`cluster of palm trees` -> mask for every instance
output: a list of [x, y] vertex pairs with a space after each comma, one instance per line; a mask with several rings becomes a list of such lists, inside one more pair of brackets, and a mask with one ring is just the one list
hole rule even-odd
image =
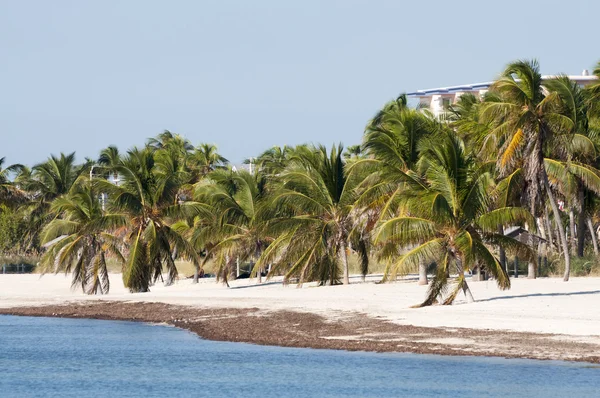
[[[385, 263], [384, 281], [418, 270], [420, 283], [430, 285], [424, 305], [452, 303], [460, 291], [473, 300], [465, 275], [467, 271], [486, 271], [503, 290], [509, 288], [507, 252], [529, 262], [529, 277], [535, 277], [537, 258], [561, 254], [565, 265], [564, 281], [569, 279], [571, 257], [584, 255], [590, 243], [594, 254], [599, 253], [596, 232], [600, 186], [599, 155], [600, 82], [582, 88], [564, 76], [543, 81], [536, 61], [520, 61], [510, 64], [482, 98], [465, 93], [439, 118], [424, 109], [410, 107], [404, 94], [384, 106], [367, 125], [362, 144], [349, 147], [312, 145], [275, 147], [252, 159], [250, 171], [229, 166], [213, 145], [202, 144], [196, 147], [183, 137], [168, 131], [123, 154], [115, 146], [104, 149], [97, 160], [75, 165], [74, 154], [53, 157], [31, 169], [17, 164], [0, 170], [0, 214], [9, 214], [23, 226], [10, 245], [23, 251], [41, 251], [40, 265], [46, 273], [62, 271], [73, 274], [73, 285], [90, 294], [109, 292], [107, 258], [122, 264], [124, 285], [132, 292], [144, 292], [160, 280], [169, 285], [179, 277], [175, 261], [182, 258], [196, 265], [195, 282], [207, 261], [214, 262], [218, 280], [228, 283], [240, 263], [252, 263], [252, 277], [283, 275], [284, 283], [314, 281], [324, 284], [349, 283], [349, 255], [357, 256], [363, 277], [369, 272], [370, 260]], [[520, 226], [539, 239], [520, 240], [505, 234], [506, 228]], [[594, 73], [600, 77], [600, 64]]]

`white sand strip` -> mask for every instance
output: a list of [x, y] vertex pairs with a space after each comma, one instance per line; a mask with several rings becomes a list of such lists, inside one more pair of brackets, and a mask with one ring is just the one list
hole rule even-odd
[[506, 292], [498, 290], [493, 281], [469, 283], [477, 302], [467, 305], [460, 295], [454, 306], [437, 306], [419, 309], [409, 308], [423, 300], [427, 287], [418, 285], [413, 280], [386, 284], [374, 284], [379, 278], [373, 275], [365, 284], [357, 277], [353, 278], [350, 286], [317, 287], [309, 283], [300, 288], [271, 281], [256, 286], [256, 280], [242, 280], [231, 283], [232, 289], [216, 283], [214, 279], [203, 279], [195, 286], [191, 280], [181, 280], [173, 286], [166, 287], [161, 284], [155, 285], [150, 293], [130, 294], [124, 288], [119, 274], [111, 275], [111, 293], [106, 296], [88, 296], [70, 289], [70, 278], [63, 275], [26, 275], [0, 275], [0, 307], [53, 305], [76, 301], [95, 300], [143, 301], [217, 308], [244, 308], [255, 307], [265, 310], [295, 310], [315, 313], [333, 318], [341, 316], [348, 311], [355, 311], [405, 324], [420, 326], [503, 330], [583, 336], [589, 336], [588, 343], [600, 344], [600, 278], [573, 278], [568, 282], [553, 278], [530, 280], [522, 278], [512, 280], [512, 288]]

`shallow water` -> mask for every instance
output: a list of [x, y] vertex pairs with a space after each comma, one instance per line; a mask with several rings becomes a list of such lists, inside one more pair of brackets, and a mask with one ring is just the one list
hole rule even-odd
[[546, 397], [600, 397], [600, 368], [580, 363], [556, 362], [475, 357], [449, 357], [407, 354], [384, 354], [256, 346], [247, 344], [206, 341], [189, 332], [171, 327], [128, 322], [71, 319], [0, 316], [0, 397], [71, 397], [84, 395], [98, 397], [170, 396], [243, 397], [295, 397], [300, 396], [345, 397], [505, 397], [509, 396]]

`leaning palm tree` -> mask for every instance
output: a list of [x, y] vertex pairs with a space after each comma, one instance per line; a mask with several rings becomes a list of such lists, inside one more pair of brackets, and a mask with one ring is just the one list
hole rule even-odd
[[271, 274], [283, 272], [287, 281], [294, 277], [299, 278], [300, 284], [304, 281], [318, 281], [322, 284], [328, 283], [335, 284], [342, 280], [344, 284], [349, 284], [349, 271], [347, 253], [349, 246], [349, 238], [354, 224], [356, 189], [360, 181], [359, 175], [345, 170], [343, 155], [343, 149], [340, 145], [333, 147], [328, 154], [325, 147], [303, 146], [296, 148], [288, 166], [275, 178], [271, 201], [267, 207], [274, 213], [266, 217], [269, 221], [266, 227], [267, 233], [274, 237], [274, 241], [264, 252], [258, 262], [258, 267], [272, 262]]
[[[501, 174], [511, 170], [517, 165], [523, 168], [524, 189], [522, 199], [534, 216], [539, 218], [546, 198], [550, 203], [555, 219], [560, 220], [560, 214], [555, 196], [551, 187], [544, 163], [544, 152], [548, 145], [567, 145], [573, 130], [573, 121], [560, 112], [557, 95], [550, 93], [546, 95], [538, 63], [534, 61], [519, 61], [509, 64], [500, 78], [489, 88], [500, 97], [495, 101], [486, 102], [482, 108], [483, 121], [490, 121], [495, 124], [490, 133], [500, 145], [497, 166]], [[562, 245], [565, 262], [564, 280], [568, 282], [570, 271], [570, 258], [564, 230], [559, 228], [559, 237]]]
[[[508, 249], [517, 250], [530, 259], [534, 257], [532, 251], [525, 245], [513, 239], [497, 233], [498, 226], [532, 222], [533, 218], [525, 209], [517, 207], [505, 207], [489, 211], [489, 194], [494, 184], [489, 165], [478, 167], [473, 157], [466, 155], [463, 142], [451, 132], [436, 135], [435, 139], [422, 143], [422, 154], [418, 165], [423, 177], [419, 184], [414, 184], [410, 190], [404, 190], [398, 195], [401, 211], [398, 215], [381, 223], [375, 240], [389, 252], [391, 260], [385, 274], [394, 276], [421, 263], [437, 265], [437, 270], [430, 285], [427, 298], [420, 306], [432, 305], [440, 300], [444, 304], [451, 304], [462, 289], [468, 301], [474, 301], [464, 275], [466, 270], [481, 267], [493, 275], [499, 288], [508, 290], [510, 281], [506, 272], [492, 251], [488, 248], [488, 244], [501, 244]], [[448, 292], [451, 282], [448, 275], [452, 272], [457, 274], [455, 286]], [[412, 249], [396, 258], [396, 250], [398, 246]]]
[[90, 182], [80, 181], [68, 195], [55, 199], [51, 205], [52, 212], [60, 215], [45, 226], [42, 235], [42, 242], [47, 249], [41, 260], [43, 272], [59, 272], [72, 273], [72, 287], [80, 286], [86, 294], [105, 294], [109, 292], [110, 284], [107, 267], [107, 257], [111, 256], [121, 263], [125, 262], [121, 252], [121, 240], [110, 232], [117, 228], [122, 227], [126, 224], [126, 218], [120, 214], [104, 214], [101, 207], [97, 192], [90, 186]]
[[132, 292], [147, 292], [152, 284], [162, 277], [163, 266], [168, 273], [167, 284], [173, 283], [178, 274], [175, 262], [176, 254], [192, 260], [197, 267], [200, 262], [199, 255], [189, 242], [179, 233], [170, 227], [170, 223], [181, 217], [193, 217], [199, 210], [194, 202], [176, 203], [177, 193], [186, 176], [176, 157], [171, 157], [169, 151], [156, 151], [146, 148], [141, 150], [137, 149], [130, 150], [123, 160], [123, 164], [115, 167], [123, 181], [118, 187], [105, 180], [96, 180], [102, 192], [107, 192], [111, 200], [111, 209], [127, 216], [127, 232], [124, 238], [128, 244], [129, 252], [124, 269], [123, 278], [124, 285]]

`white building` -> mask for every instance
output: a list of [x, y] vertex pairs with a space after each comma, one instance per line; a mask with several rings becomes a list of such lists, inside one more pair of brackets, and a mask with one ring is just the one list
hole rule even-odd
[[[407, 94], [408, 98], [416, 98], [419, 102], [420, 106], [428, 108], [437, 116], [441, 115], [450, 105], [455, 103], [460, 96], [465, 93], [472, 93], [476, 95], [483, 96], [494, 82], [479, 83], [422, 90], [415, 91]], [[596, 76], [590, 76], [588, 71], [584, 70], [581, 75], [567, 76], [572, 80], [584, 87], [596, 79]], [[549, 75], [544, 75], [542, 79], [549, 79], [557, 76]]]

